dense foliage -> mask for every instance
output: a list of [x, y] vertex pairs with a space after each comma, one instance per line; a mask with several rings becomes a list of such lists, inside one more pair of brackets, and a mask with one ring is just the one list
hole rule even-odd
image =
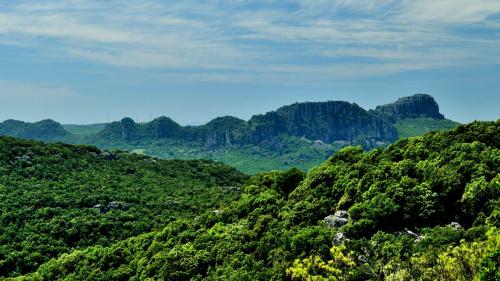
[[[500, 121], [494, 122], [477, 122], [446, 132], [434, 132], [421, 137], [403, 139], [385, 149], [378, 149], [368, 152], [356, 147], [345, 148], [305, 175], [298, 169], [256, 175], [249, 180], [240, 199], [218, 212], [206, 212], [194, 219], [181, 219], [171, 222], [164, 228], [107, 246], [96, 246], [66, 254], [43, 265], [33, 274], [20, 278], [20, 280], [148, 280], [358, 280], [499, 280], [500, 236], [499, 230], [500, 160]], [[348, 211], [348, 219], [341, 224], [332, 224], [324, 218], [343, 210]]]
[[74, 249], [97, 245], [108, 246], [115, 242], [160, 228], [172, 220], [182, 217], [193, 217], [197, 214], [214, 209], [237, 198], [240, 186], [247, 177], [234, 169], [222, 164], [204, 160], [161, 160], [120, 152], [103, 152], [94, 147], [59, 144], [47, 144], [31, 141], [24, 141], [0, 136], [0, 276], [13, 276], [33, 271], [42, 263]]

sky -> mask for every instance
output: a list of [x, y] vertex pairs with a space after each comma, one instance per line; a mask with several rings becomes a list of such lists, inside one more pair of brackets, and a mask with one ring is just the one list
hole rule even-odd
[[222, 0], [200, 1], [79, 1], [20, 1], [0, 0], [0, 120], [13, 119], [32, 121], [50, 118], [63, 123], [83, 124], [118, 120], [126, 116], [142, 122], [165, 114], [181, 124], [202, 124], [217, 116], [232, 115], [244, 119], [294, 102], [309, 101], [343, 100], [356, 103], [367, 109], [417, 93], [430, 93], [439, 104], [442, 112], [447, 118], [465, 123], [474, 120], [495, 120], [500, 118], [500, 0], [304, 0], [258, 1]]

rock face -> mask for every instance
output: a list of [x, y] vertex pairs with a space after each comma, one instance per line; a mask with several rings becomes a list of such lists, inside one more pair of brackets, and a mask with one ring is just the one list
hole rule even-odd
[[125, 118], [118, 122], [113, 122], [97, 135], [101, 138], [107, 140], [119, 139], [126, 142], [141, 140], [148, 141], [167, 138], [183, 142], [187, 141], [199, 143], [208, 149], [215, 149], [226, 146], [241, 145], [260, 145], [264, 143], [274, 150], [280, 148], [279, 136], [291, 136], [326, 144], [341, 143], [363, 145], [366, 149], [395, 141], [398, 137], [397, 131], [394, 125], [396, 121], [405, 118], [427, 117], [440, 119], [445, 118], [439, 112], [439, 107], [430, 95], [418, 94], [410, 97], [401, 98], [393, 103], [377, 107], [376, 109], [367, 111], [356, 104], [340, 101], [314, 102], [296, 103], [265, 114], [253, 116], [248, 122], [231, 116], [219, 117], [204, 125], [198, 126], [181, 126], [167, 117], [161, 117], [145, 124], [136, 124], [131, 118]]
[[391, 141], [397, 139], [397, 132], [393, 125], [376, 115], [372, 114], [355, 104], [339, 101], [329, 101], [327, 102], [316, 102], [298, 103], [280, 108], [275, 112], [269, 113], [260, 118], [267, 120], [268, 127], [272, 128], [268, 134], [275, 134], [284, 132], [293, 136], [303, 137], [313, 140], [320, 140], [326, 143], [331, 143], [335, 141], [346, 141], [351, 142], [361, 136], [371, 139], [378, 140]]
[[172, 119], [163, 116], [152, 121], [146, 125], [146, 131], [149, 131], [151, 135], [155, 138], [165, 138], [174, 137], [180, 133], [181, 127], [178, 123], [174, 122]]
[[136, 124], [133, 119], [126, 117], [128, 118], [123, 118], [121, 121], [122, 135], [122, 139], [126, 141], [130, 141], [131, 140], [136, 136], [137, 132]]
[[396, 102], [389, 104], [376, 107], [375, 112], [386, 116], [392, 119], [411, 118], [428, 117], [438, 119], [444, 119], [444, 117], [439, 111], [439, 107], [437, 103], [432, 96], [425, 94], [417, 94], [412, 96], [400, 98]]

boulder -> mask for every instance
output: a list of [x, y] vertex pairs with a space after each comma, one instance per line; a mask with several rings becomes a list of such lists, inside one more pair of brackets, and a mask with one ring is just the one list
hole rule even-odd
[[455, 230], [460, 230], [464, 228], [457, 222], [451, 222], [451, 223], [447, 225], [449, 227]]
[[324, 222], [325, 220], [329, 227], [334, 228], [338, 228], [348, 223], [349, 219], [348, 215], [349, 216], [347, 211], [343, 210], [339, 210], [335, 212], [334, 215], [330, 215], [324, 218]]

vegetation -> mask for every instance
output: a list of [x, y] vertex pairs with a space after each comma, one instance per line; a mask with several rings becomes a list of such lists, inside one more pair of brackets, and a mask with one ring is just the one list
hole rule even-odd
[[73, 124], [64, 124], [62, 125], [64, 129], [68, 131], [70, 133], [77, 136], [87, 136], [99, 133], [101, 131], [105, 128], [107, 124], [105, 123], [100, 123], [98, 124], [79, 125]]
[[411, 119], [402, 119], [398, 121], [395, 125], [398, 132], [399, 137], [402, 138], [420, 136], [428, 132], [433, 131], [439, 130], [452, 129], [460, 125], [459, 123], [446, 119], [424, 118], [417, 118]]
[[192, 217], [207, 210], [212, 211], [238, 197], [239, 187], [247, 177], [234, 169], [222, 164], [205, 160], [180, 161], [176, 160], [167, 161], [121, 152], [103, 152], [95, 147], [60, 144], [47, 144], [31, 141], [24, 141], [0, 136], [0, 223], [0, 276], [14, 276], [36, 270], [40, 264], [75, 249], [98, 245], [109, 246], [115, 242], [147, 232], [159, 229], [172, 220], [184, 217]]
[[[164, 228], [106, 246], [99, 245], [65, 254], [40, 266], [36, 272], [17, 278], [24, 280], [292, 280], [498, 280], [500, 276], [499, 260], [500, 254], [499, 209], [500, 181], [500, 120], [496, 122], [477, 122], [445, 132], [434, 132], [421, 137], [403, 139], [386, 148], [365, 152], [359, 147], [344, 148], [328, 160], [305, 175], [298, 169], [258, 174], [248, 181], [240, 198], [217, 212], [208, 211], [196, 218], [181, 218], [167, 224]], [[331, 222], [332, 215], [344, 210], [348, 212], [348, 219]]]
[[[283, 135], [273, 143], [264, 143], [260, 145], [233, 146], [210, 150], [200, 146], [197, 142], [184, 142], [167, 139], [159, 140], [146, 144], [142, 143], [112, 142], [103, 141], [95, 144], [101, 148], [116, 149], [138, 152], [142, 154], [151, 155], [164, 159], [207, 159], [219, 161], [230, 165], [247, 174], [255, 174], [263, 171], [278, 170], [285, 170], [294, 167], [298, 167], [305, 171], [310, 168], [323, 162], [337, 150], [341, 148], [341, 145], [329, 145], [319, 142], [315, 143], [299, 138], [287, 136]], [[280, 152], [273, 148], [273, 146], [279, 146]]]

